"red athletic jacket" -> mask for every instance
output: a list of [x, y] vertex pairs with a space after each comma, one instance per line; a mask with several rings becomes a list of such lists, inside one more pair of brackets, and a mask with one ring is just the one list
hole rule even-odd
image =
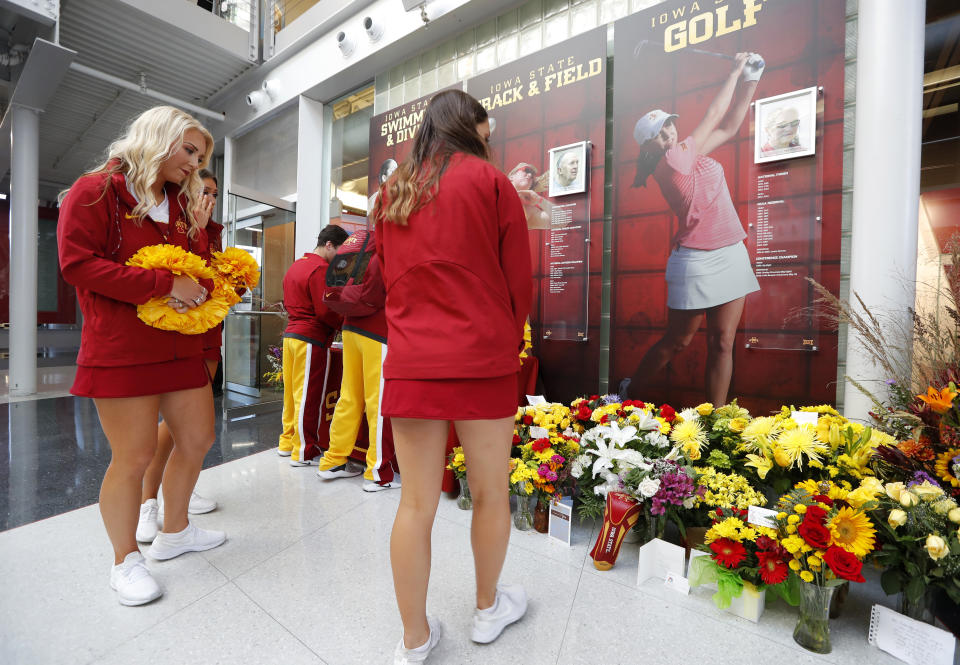
[[387, 292], [386, 313], [389, 331], [389, 350], [383, 369], [385, 379], [488, 378], [513, 374], [521, 369], [518, 354], [522, 341], [524, 324], [530, 309], [533, 289], [528, 233], [522, 204], [510, 181], [490, 164], [476, 157], [456, 154], [441, 179], [435, 199], [410, 216], [407, 227], [377, 220], [377, 240]]
[[311, 251], [293, 263], [286, 273], [283, 280], [283, 302], [289, 318], [287, 326], [283, 336], [299, 339], [317, 345], [326, 346], [332, 341], [334, 334], [342, 322], [342, 317], [325, 306], [323, 300], [326, 271], [329, 263]]
[[387, 342], [388, 331], [384, 306], [386, 294], [379, 259], [376, 255], [372, 255], [364, 273], [361, 284], [350, 283], [342, 287], [327, 287], [325, 291], [323, 301], [331, 309], [344, 315], [343, 330], [348, 330], [383, 343]]
[[[168, 271], [125, 266], [125, 262], [143, 246], [170, 243], [197, 252], [196, 244], [187, 238], [188, 221], [183, 210], [187, 198], [178, 196], [179, 186], [167, 184], [171, 224], [158, 224], [146, 216], [138, 226], [131, 214], [136, 202], [126, 187], [124, 176], [118, 173], [113, 175], [105, 193], [106, 173], [82, 176], [70, 189], [61, 206], [57, 231], [60, 266], [64, 280], [75, 286], [83, 317], [81, 345], [77, 363], [84, 366], [126, 366], [160, 362], [201, 355], [203, 347], [202, 335], [189, 335], [156, 329], [145, 324], [137, 318], [136, 305], [170, 293], [174, 276]], [[212, 280], [201, 280], [208, 291], [213, 289]]]

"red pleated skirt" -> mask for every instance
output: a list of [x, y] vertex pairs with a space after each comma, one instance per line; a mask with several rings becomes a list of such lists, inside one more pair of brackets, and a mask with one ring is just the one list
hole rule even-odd
[[78, 366], [75, 380], [70, 391], [72, 395], [95, 398], [116, 398], [146, 396], [202, 387], [210, 382], [202, 355], [192, 357], [162, 362], [130, 366], [102, 367]]
[[488, 378], [428, 379], [385, 379], [381, 405], [381, 414], [386, 417], [455, 421], [460, 420], [491, 420], [515, 415], [518, 407], [518, 373], [505, 376]]

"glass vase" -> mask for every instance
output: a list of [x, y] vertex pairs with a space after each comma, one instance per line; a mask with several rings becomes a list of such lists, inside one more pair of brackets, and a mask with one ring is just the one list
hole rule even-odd
[[918, 621], [932, 625], [936, 622], [932, 609], [933, 601], [933, 595], [930, 588], [927, 588], [921, 596], [915, 601], [910, 601], [905, 592], [900, 592], [899, 609], [900, 613]]
[[460, 494], [457, 499], [457, 507], [462, 510], [472, 510], [472, 499], [466, 478], [459, 478]]
[[526, 531], [533, 528], [533, 516], [530, 509], [530, 496], [523, 494], [517, 494], [517, 509], [513, 517], [514, 526], [521, 531]]
[[835, 587], [825, 587], [810, 583], [801, 583], [800, 588], [800, 600], [799, 617], [793, 636], [794, 640], [804, 648], [813, 652], [823, 654], [830, 653], [832, 649], [830, 638], [829, 619], [830, 604]]

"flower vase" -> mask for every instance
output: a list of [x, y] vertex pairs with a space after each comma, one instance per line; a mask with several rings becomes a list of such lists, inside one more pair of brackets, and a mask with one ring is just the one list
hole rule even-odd
[[618, 492], [607, 493], [603, 522], [597, 540], [592, 549], [590, 555], [594, 562], [595, 569], [605, 571], [613, 567], [617, 558], [625, 536], [637, 522], [643, 510], [642, 505], [634, 498], [626, 494]]
[[533, 528], [540, 533], [547, 533], [549, 529], [549, 504], [542, 504], [538, 499], [533, 514]]
[[932, 611], [933, 601], [933, 594], [928, 587], [921, 596], [916, 601], [912, 602], [908, 599], [905, 591], [900, 593], [899, 609], [900, 613], [911, 618], [928, 624], [933, 625], [936, 620]]
[[457, 499], [457, 507], [462, 510], [472, 510], [472, 499], [466, 478], [459, 478], [460, 492], [459, 496]]
[[530, 530], [533, 526], [533, 516], [529, 508], [530, 496], [523, 494], [517, 494], [517, 509], [513, 517], [513, 523], [517, 530], [524, 531]]
[[837, 588], [831, 600], [830, 611], [829, 615], [830, 619], [836, 619], [841, 615], [844, 604], [850, 589], [850, 585], [849, 581], [846, 581]]
[[810, 583], [800, 583], [800, 604], [798, 621], [793, 634], [794, 641], [811, 652], [823, 654], [830, 653], [832, 649], [830, 638], [829, 618], [830, 604], [836, 586], [822, 586]]

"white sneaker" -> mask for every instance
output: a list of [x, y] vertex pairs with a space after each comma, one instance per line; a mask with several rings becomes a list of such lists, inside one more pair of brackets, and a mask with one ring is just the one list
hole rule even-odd
[[148, 551], [149, 556], [158, 560], [167, 560], [188, 552], [209, 550], [222, 544], [226, 539], [226, 533], [219, 531], [202, 529], [190, 523], [183, 531], [176, 533], [159, 532]]
[[158, 516], [159, 508], [157, 499], [149, 499], [141, 505], [139, 518], [136, 531], [136, 541], [148, 543], [154, 541], [159, 529], [159, 518]]
[[411, 663], [418, 663], [425, 662], [431, 652], [441, 639], [443, 627], [440, 621], [432, 617], [428, 617], [427, 619], [430, 630], [429, 638], [425, 644], [413, 649], [408, 649], [404, 647], [402, 636], [395, 650], [394, 657], [394, 665], [408, 665]]
[[399, 478], [396, 478], [392, 481], [381, 483], [370, 480], [365, 480], [362, 487], [363, 491], [368, 492], [377, 492], [390, 489], [398, 489], [402, 486]]
[[472, 640], [478, 643], [489, 643], [495, 640], [507, 626], [523, 617], [527, 608], [527, 594], [521, 585], [514, 585], [498, 584], [495, 602], [491, 607], [484, 610], [475, 609], [473, 621]]
[[212, 511], [216, 509], [218, 504], [212, 500], [201, 496], [195, 492], [192, 492], [188, 506], [188, 514], [204, 514]]
[[323, 479], [328, 480], [357, 476], [363, 473], [364, 469], [357, 465], [352, 464], [348, 462], [342, 465], [337, 466], [330, 469], [317, 471], [317, 476]]
[[277, 454], [282, 457], [290, 457], [291, 455], [291, 451], [278, 448], [277, 450]]
[[121, 604], [127, 606], [135, 606], [148, 603], [162, 596], [162, 591], [146, 566], [143, 555], [137, 550], [126, 555], [122, 563], [112, 567], [110, 577], [110, 587], [118, 592], [118, 599]]

